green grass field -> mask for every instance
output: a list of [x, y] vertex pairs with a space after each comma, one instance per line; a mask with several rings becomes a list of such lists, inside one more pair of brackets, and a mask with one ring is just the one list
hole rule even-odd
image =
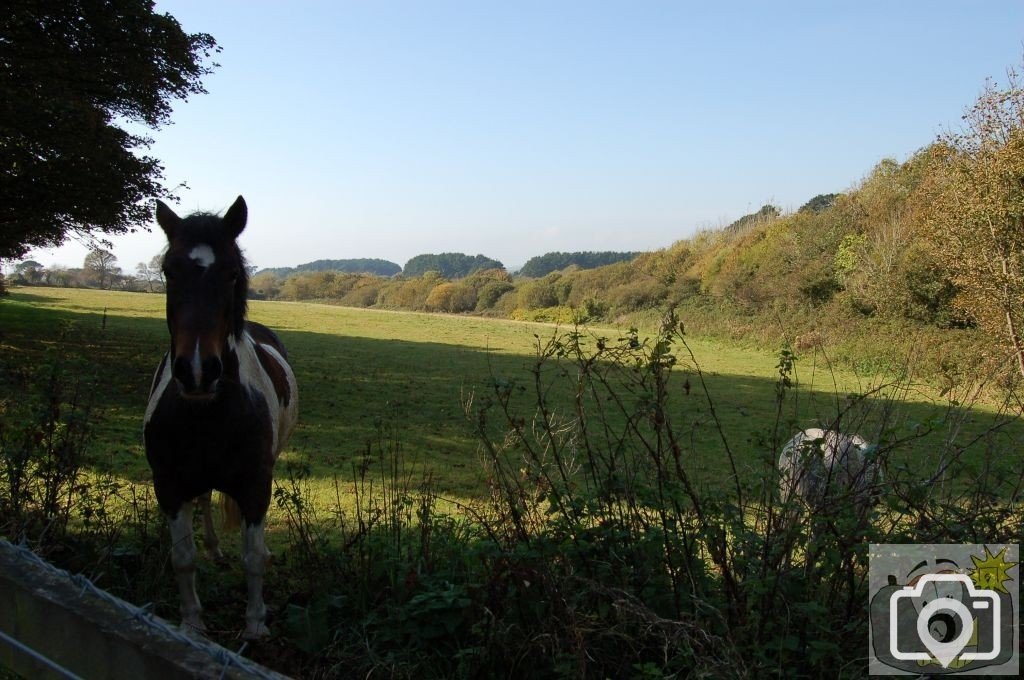
[[[583, 328], [588, 348], [608, 337], [600, 367], [618, 380], [615, 397], [638, 426], [614, 456], [618, 472], [633, 465], [637, 484], [624, 494], [609, 471], [604, 492], [579, 473], [555, 493], [520, 459], [498, 457], [501, 473], [488, 469], [466, 400], [478, 405], [500, 385], [531, 384], [539, 348], [571, 328], [469, 317], [371, 311], [312, 304], [253, 302], [250, 317], [280, 331], [299, 381], [300, 422], [276, 471], [279, 486], [266, 523], [275, 561], [265, 585], [275, 637], [250, 649], [253, 658], [297, 677], [332, 677], [325, 669], [352, 668], [367, 676], [453, 677], [457, 668], [507, 671], [509, 658], [547, 660], [548, 677], [578, 677], [584, 664], [555, 672], [550, 650], [561, 650], [561, 659], [600, 658], [610, 677], [622, 677], [637, 659], [684, 668], [691, 650], [684, 638], [661, 638], [652, 622], [692, 615], [701, 641], [724, 624], [721, 612], [737, 607], [747, 613], [730, 624], [747, 634], [763, 614], [767, 628], [737, 653], [767, 668], [786, 670], [806, 653], [780, 643], [805, 634], [831, 651], [817, 661], [823, 669], [860, 654], [868, 619], [852, 603], [862, 566], [864, 534], [847, 512], [824, 516], [836, 532], [810, 532], [811, 518], [794, 533], [762, 531], [775, 503], [756, 486], [773, 470], [772, 432], [783, 441], [798, 427], [819, 426], [846, 410], [849, 426], [886, 447], [888, 497], [868, 531], [882, 543], [934, 535], [944, 543], [1012, 533], [1013, 508], [1019, 501], [1019, 454], [1024, 428], [992, 403], [950, 406], [968, 387], [944, 394], [925, 384], [827, 369], [820, 353], [799, 358], [793, 386], [777, 404], [779, 357], [702, 338], [686, 339], [702, 373], [678, 344], [668, 397], [657, 403], [680, 437], [684, 472], [631, 446], [654, 431], [644, 406], [653, 400], [628, 380], [646, 369], [605, 359], [628, 329]], [[84, 378], [95, 410], [88, 474], [75, 477], [73, 530], [49, 550], [55, 562], [97, 577], [102, 586], [174, 620], [179, 606], [168, 558], [167, 532], [152, 497], [140, 432], [152, 373], [168, 345], [162, 295], [18, 287], [0, 303], [0, 437], [7, 466], [18, 457], [17, 419], [46, 392], [48, 366], [56, 363]], [[199, 585], [214, 640], [233, 647], [245, 606], [240, 562], [217, 564], [201, 559]], [[603, 392], [587, 401], [587, 446], [561, 445], [559, 465], [576, 450], [614, 450], [603, 436], [625, 422], [623, 414], [594, 415], [615, 401]], [[563, 359], [547, 362], [541, 372], [548, 411], [570, 415], [576, 366]], [[528, 390], [515, 393], [518, 412], [528, 421], [536, 402]], [[617, 605], [627, 602], [660, 618], [621, 619]], [[937, 483], [920, 481], [944, 461], [955, 463]], [[511, 508], [528, 508], [529, 529], [519, 532]], [[240, 536], [223, 536], [227, 555], [239, 555]], [[726, 535], [733, 552], [712, 557]], [[504, 426], [494, 421], [485, 430], [499, 440]], [[522, 483], [503, 486], [491, 486], [488, 476]], [[578, 520], [567, 508], [589, 508]], [[744, 590], [730, 600], [729, 582]], [[309, 471], [293, 484], [295, 468]], [[39, 431], [25, 418], [29, 438]], [[50, 470], [42, 459], [32, 473]], [[14, 479], [4, 466], [0, 480]]]
[[[308, 463], [315, 479], [327, 484], [335, 477], [348, 481], [382, 431], [399, 441], [406, 467], [414, 477], [429, 474], [438, 493], [461, 499], [473, 498], [486, 490], [472, 424], [463, 412], [465, 398], [490, 393], [494, 378], [529, 382], [538, 346], [566, 328], [473, 317], [375, 311], [312, 304], [253, 301], [249, 316], [279, 331], [290, 352], [300, 388], [300, 421], [284, 459]], [[0, 348], [4, 369], [35, 363], [46, 347], [62, 344], [62, 352], [81, 353], [95, 364], [102, 390], [95, 396], [102, 413], [96, 445], [104, 470], [134, 481], [146, 481], [148, 474], [141, 443], [141, 423], [152, 373], [168, 343], [161, 295], [70, 289], [19, 288], [0, 304]], [[755, 475], [769, 460], [761, 443], [776, 421], [777, 357], [701, 338], [687, 340], [704, 374], [708, 393], [742, 474]], [[797, 363], [798, 388], [787, 400], [783, 415], [805, 428], [832, 420], [849, 393], [862, 394], [885, 383], [885, 378], [826, 369], [820, 357], [802, 357]], [[719, 485], [729, 472], [721, 439], [710, 416], [709, 403], [691, 372], [694, 388], [688, 396], [677, 386], [675, 423], [682, 426], [693, 443], [692, 466], [699, 481]], [[890, 436], [902, 436], [945, 417], [949, 403], [928, 386], [901, 384], [893, 404], [891, 389], [864, 401], [868, 413], [863, 427], [876, 428], [885, 404]], [[959, 435], [968, 439], [980, 435], [1001, 418], [990, 405], [971, 411]], [[915, 444], [914, 455], [920, 463], [950, 434], [941, 426]], [[1016, 423], [997, 431], [1003, 445], [1018, 450], [1022, 429]], [[586, 333], [615, 339], [627, 329], [591, 328]], [[879, 432], [863, 431], [870, 438]]]

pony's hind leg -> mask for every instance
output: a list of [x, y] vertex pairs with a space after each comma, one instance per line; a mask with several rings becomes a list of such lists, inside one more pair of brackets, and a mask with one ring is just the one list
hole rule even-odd
[[204, 537], [204, 544], [208, 558], [214, 561], [219, 562], [223, 560], [224, 556], [219, 546], [219, 539], [216, 533], [213, 520], [211, 504], [212, 496], [212, 491], [208, 491], [197, 498], [203, 515]]
[[195, 587], [195, 564], [197, 551], [194, 540], [192, 523], [193, 515], [193, 502], [187, 501], [182, 504], [175, 516], [169, 518], [169, 525], [172, 544], [171, 555], [172, 564], [179, 590], [181, 604], [182, 626], [183, 630], [196, 630], [202, 632], [206, 630], [201, 617], [202, 608]]
[[269, 630], [265, 624], [266, 608], [262, 594], [263, 580], [266, 569], [268, 551], [265, 544], [264, 529], [264, 521], [253, 524], [244, 523], [243, 565], [247, 580], [247, 591], [246, 627], [242, 638], [253, 640], [269, 635]]

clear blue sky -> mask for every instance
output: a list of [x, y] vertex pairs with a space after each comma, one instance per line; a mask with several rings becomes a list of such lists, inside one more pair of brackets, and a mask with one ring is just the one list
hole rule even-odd
[[[423, 252], [482, 253], [512, 266], [551, 250], [644, 250], [664, 247], [700, 228], [721, 225], [770, 202], [792, 211], [816, 194], [847, 190], [885, 156], [903, 160], [952, 126], [990, 78], [1005, 82], [1006, 67], [1020, 65], [1024, 54], [1024, 2], [1010, 0], [825, 2], [432, 2], [281, 2], [158, 0], [156, 9], [174, 14], [188, 32], [210, 32], [222, 47], [218, 69], [205, 82], [210, 93], [176, 105], [172, 125], [156, 133], [151, 153], [164, 161], [169, 185], [185, 182], [180, 211], [223, 210], [241, 193], [250, 205], [250, 224], [240, 240], [251, 262], [259, 267], [292, 265], [321, 258], [379, 257], [402, 263]], [[162, 249], [162, 232], [115, 238], [113, 251], [126, 272]], [[80, 266], [86, 249], [75, 245], [31, 255], [45, 264]]]

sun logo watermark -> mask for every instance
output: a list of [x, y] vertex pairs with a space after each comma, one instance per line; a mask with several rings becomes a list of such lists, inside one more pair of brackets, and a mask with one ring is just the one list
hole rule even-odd
[[869, 587], [870, 639], [870, 674], [946, 675], [950, 674], [999, 675], [1019, 673], [1019, 548], [1015, 545], [870, 545]]

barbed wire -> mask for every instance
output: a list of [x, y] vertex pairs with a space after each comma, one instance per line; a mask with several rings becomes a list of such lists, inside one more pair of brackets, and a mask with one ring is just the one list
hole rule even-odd
[[207, 655], [222, 669], [219, 678], [223, 679], [232, 666], [251, 676], [268, 680], [280, 680], [285, 677], [263, 667], [240, 655], [248, 645], [244, 643], [238, 652], [233, 652], [211, 641], [197, 639], [182, 632], [148, 610], [152, 607], [151, 602], [140, 607], [127, 602], [103, 590], [82, 574], [72, 574], [51, 564], [35, 553], [23, 543], [16, 546], [0, 538], [0, 546], [8, 546], [18, 558], [45, 570], [54, 576], [68, 581], [79, 589], [81, 597], [88, 594], [126, 612], [126, 617], [140, 622], [159, 634]]

